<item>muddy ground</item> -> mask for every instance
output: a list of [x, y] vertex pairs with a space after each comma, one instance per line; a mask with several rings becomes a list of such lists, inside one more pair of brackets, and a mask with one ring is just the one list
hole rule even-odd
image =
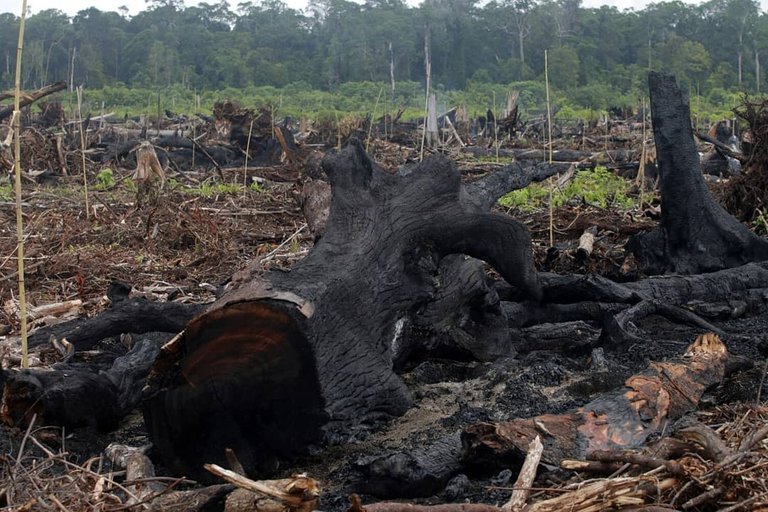
[[[80, 298], [82, 306], [75, 314], [94, 315], [104, 308], [106, 287], [115, 280], [132, 284], [135, 292], [159, 300], [212, 301], [216, 290], [237, 270], [257, 257], [264, 268], [277, 265], [287, 268], [308, 251], [312, 243], [297, 201], [300, 184], [295, 168], [288, 165], [249, 171], [249, 177], [237, 170], [226, 171], [226, 182], [233, 184], [251, 183], [254, 175], [265, 179], [259, 187], [218, 187], [205, 185], [211, 176], [191, 173], [172, 177], [156, 204], [137, 210], [134, 192], [124, 185], [130, 170], [115, 169], [116, 184], [90, 192], [90, 213], [87, 217], [79, 178], [66, 176], [44, 185], [24, 184], [24, 220], [28, 295], [31, 307]], [[649, 361], [680, 355], [700, 331], [658, 318], [644, 324], [647, 343], [620, 353], [605, 352], [605, 361], [595, 361], [591, 353], [569, 354], [521, 350], [517, 357], [488, 363], [443, 360], [425, 361], [403, 377], [416, 397], [416, 406], [402, 417], [373, 432], [363, 430], [350, 442], [317, 450], [312, 456], [276, 470], [276, 474], [308, 473], [323, 483], [322, 511], [346, 510], [348, 493], [359, 492], [367, 503], [399, 490], [401, 496], [427, 494], [420, 502], [462, 501], [503, 503], [511, 492], [503, 489], [517, 475], [507, 467], [456, 468], [448, 485], [436, 484], [433, 490], [409, 489], [408, 482], [380, 478], [359, 468], [372, 458], [392, 452], [418, 450], [455, 434], [470, 423], [561, 412], [587, 402], [594, 394], [621, 386], [625, 378], [645, 367]], [[565, 205], [554, 211], [555, 245], [562, 249], [558, 258], [548, 257], [549, 211], [526, 212], [502, 210], [524, 222], [532, 232], [539, 270], [562, 272], [594, 272], [624, 281], [637, 277], [624, 258], [623, 246], [630, 233], [653, 228], [655, 221], [644, 213], [648, 205], [630, 210], [584, 204]], [[724, 404], [755, 401], [762, 383], [765, 352], [768, 347], [768, 318], [752, 317], [714, 323], [733, 336], [726, 341], [731, 352], [745, 357], [724, 384], [708, 394], [699, 415], [705, 421]], [[18, 326], [14, 210], [10, 198], [0, 200], [0, 327], [6, 347], [14, 341]], [[64, 447], [76, 463], [98, 455], [110, 441], [139, 446], [149, 443], [138, 412], [126, 418], [118, 431], [104, 434], [81, 430], [63, 433]], [[599, 227], [598, 243], [594, 256], [582, 266], [570, 254], [583, 230], [591, 226]], [[3, 453], [13, 457], [24, 432], [3, 426], [1, 435]], [[541, 486], [570, 477], [553, 467], [541, 477]], [[100, 348], [106, 352], [125, 350], [116, 339]], [[482, 175], [474, 164], [466, 179]], [[15, 348], [5, 356], [6, 364], [14, 359]], [[56, 357], [49, 353], [37, 357], [44, 362]], [[584, 336], [596, 336], [595, 331], [585, 331]]]

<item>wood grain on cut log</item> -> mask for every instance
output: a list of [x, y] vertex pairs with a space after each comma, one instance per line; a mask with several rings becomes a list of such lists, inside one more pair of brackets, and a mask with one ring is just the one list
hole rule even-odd
[[[406, 335], [412, 327], [446, 333], [472, 332], [453, 336], [468, 355], [492, 341], [495, 351], [513, 350], [502, 309], [477, 260], [450, 255], [464, 254], [485, 260], [524, 295], [535, 299], [541, 295], [527, 230], [507, 216], [488, 213], [482, 208], [504, 193], [511, 178], [491, 177], [465, 190], [455, 166], [439, 155], [394, 176], [376, 167], [357, 141], [339, 153], [326, 157], [323, 166], [332, 183], [332, 203], [324, 234], [307, 257], [288, 272], [272, 271], [260, 276], [244, 272], [234, 277], [230, 291], [190, 324], [176, 340], [164, 348], [149, 381], [145, 403], [145, 416], [149, 432], [165, 463], [179, 473], [201, 477], [202, 462], [225, 464], [225, 448], [232, 448], [247, 471], [269, 470], [279, 460], [305, 451], [312, 443], [345, 441], [350, 429], [404, 413], [412, 403], [409, 391], [395, 371], [407, 354], [418, 354], [419, 337]], [[502, 171], [520, 182], [547, 173], [538, 168], [528, 171], [516, 166]], [[476, 292], [462, 296], [450, 292], [459, 286]], [[429, 318], [451, 318], [450, 322], [436, 326]], [[551, 175], [558, 167], [546, 166]]]
[[653, 434], [661, 431], [668, 422], [680, 417], [697, 406], [703, 392], [723, 378], [727, 353], [726, 347], [716, 335], [708, 334], [698, 337], [679, 361], [653, 363], [645, 372], [628, 378], [624, 388], [601, 396], [582, 407], [562, 415], [543, 415], [527, 419], [516, 419], [508, 422], [475, 424], [464, 430], [463, 438], [465, 463], [481, 464], [490, 458], [506, 460], [510, 463], [521, 463], [529, 443], [535, 436], [541, 435], [544, 446], [543, 462], [558, 464], [564, 459], [586, 459], [590, 453], [602, 450], [628, 449], [640, 446]]
[[713, 200], [708, 191], [702, 175], [699, 158], [694, 141], [689, 106], [673, 75], [650, 72], [649, 83], [655, 145], [659, 164], [662, 211], [660, 226], [654, 231], [633, 236], [627, 246], [646, 272], [694, 274], [719, 270], [768, 259], [768, 241], [756, 235]]

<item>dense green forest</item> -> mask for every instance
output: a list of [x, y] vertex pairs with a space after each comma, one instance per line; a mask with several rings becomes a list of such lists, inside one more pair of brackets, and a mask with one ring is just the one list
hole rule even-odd
[[[60, 79], [84, 85], [91, 98], [109, 105], [148, 103], [147, 91], [162, 92], [166, 102], [169, 94], [185, 108], [208, 104], [207, 97], [229, 91], [278, 102], [285, 98], [287, 111], [305, 108], [318, 110], [325, 101], [329, 109], [359, 108], [360, 101], [371, 105], [381, 94], [390, 105], [422, 105], [426, 51], [431, 54], [432, 83], [447, 101], [489, 101], [512, 87], [522, 91], [522, 103], [537, 104], [543, 93], [544, 57], [547, 49], [550, 82], [564, 106], [601, 111], [614, 106], [635, 106], [640, 103], [647, 69], [672, 70], [691, 92], [693, 108], [731, 108], [739, 92], [759, 92], [767, 87], [763, 61], [768, 58], [768, 17], [754, 0], [715, 0], [692, 6], [679, 1], [655, 3], [640, 11], [581, 7], [581, 0], [425, 0], [416, 8], [398, 0], [367, 0], [362, 4], [344, 0], [312, 0], [305, 11], [292, 10], [279, 0], [245, 1], [232, 10], [227, 2], [186, 7], [181, 0], [150, 0], [145, 11], [129, 17], [126, 11], [104, 12], [92, 7], [71, 17], [57, 10], [45, 10], [28, 17], [23, 67], [23, 86], [31, 89]], [[0, 13], [0, 89], [12, 86], [19, 17]]]

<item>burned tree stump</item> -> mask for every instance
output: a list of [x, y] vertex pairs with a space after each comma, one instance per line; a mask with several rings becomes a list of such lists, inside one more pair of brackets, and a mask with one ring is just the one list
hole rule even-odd
[[752, 232], [713, 200], [706, 187], [693, 137], [688, 103], [672, 75], [650, 72], [649, 83], [654, 136], [659, 167], [662, 202], [662, 214], [659, 228], [651, 232], [635, 235], [628, 243], [628, 250], [633, 253], [646, 272], [654, 274], [672, 272], [684, 274], [692, 274], [714, 271], [768, 259], [768, 242]]
[[[394, 176], [373, 165], [357, 141], [339, 153], [325, 158], [323, 166], [333, 186], [331, 209], [324, 234], [307, 257], [288, 272], [273, 270], [261, 276], [245, 272], [233, 279], [233, 288], [194, 321], [175, 340], [165, 346], [148, 381], [144, 407], [147, 428], [165, 463], [176, 472], [203, 479], [202, 463], [225, 463], [225, 448], [232, 448], [248, 473], [272, 469], [276, 461], [302, 453], [313, 443], [346, 441], [355, 429], [404, 413], [412, 404], [410, 393], [396, 372], [404, 354], [413, 353], [421, 338], [407, 334], [413, 328], [456, 332], [475, 324], [491, 327], [471, 330], [475, 336], [455, 336], [466, 353], [480, 352], [489, 339], [497, 350], [512, 350], [504, 314], [496, 294], [478, 271], [479, 261], [458, 254], [484, 259], [525, 296], [535, 299], [541, 296], [528, 230], [507, 216], [482, 211], [513, 182], [528, 182], [559, 170], [555, 165], [526, 171], [515, 165], [504, 171], [512, 177], [490, 176], [486, 182], [462, 189], [457, 168], [441, 155]], [[451, 318], [451, 325], [433, 326], [421, 318]], [[457, 283], [470, 293], [456, 294]]]

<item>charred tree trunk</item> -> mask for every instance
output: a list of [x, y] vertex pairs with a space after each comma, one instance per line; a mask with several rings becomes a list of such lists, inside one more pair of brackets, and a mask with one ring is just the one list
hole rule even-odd
[[[351, 430], [405, 412], [412, 404], [410, 393], [395, 371], [408, 363], [408, 355], [420, 351], [421, 336], [413, 336], [411, 331], [453, 333], [456, 349], [489, 357], [486, 346], [492, 345], [494, 354], [513, 351], [503, 310], [478, 261], [451, 255], [468, 255], [485, 260], [524, 295], [537, 300], [541, 294], [527, 229], [508, 217], [483, 211], [506, 190], [509, 183], [542, 178], [559, 170], [556, 166], [541, 166], [528, 172], [516, 165], [469, 187], [461, 188], [459, 171], [444, 157], [435, 157], [393, 176], [373, 165], [358, 142], [325, 159], [323, 166], [333, 186], [331, 209], [324, 234], [308, 256], [289, 272], [271, 271], [260, 277], [244, 273], [234, 279], [232, 289], [193, 322], [173, 342], [164, 347], [149, 380], [144, 409], [148, 430], [165, 463], [179, 473], [203, 478], [202, 463], [225, 463], [225, 448], [233, 449], [247, 471], [267, 470], [277, 460], [304, 452], [312, 443], [346, 441]], [[448, 318], [442, 325], [434, 320]]]
[[688, 103], [672, 75], [650, 72], [649, 83], [654, 136], [660, 173], [660, 186], [662, 198], [662, 214], [660, 226], [652, 232], [636, 235], [629, 241], [628, 248], [647, 272], [656, 274], [670, 272], [689, 274], [714, 271], [768, 259], [768, 242], [751, 232], [713, 200], [705, 185], [693, 137]]

